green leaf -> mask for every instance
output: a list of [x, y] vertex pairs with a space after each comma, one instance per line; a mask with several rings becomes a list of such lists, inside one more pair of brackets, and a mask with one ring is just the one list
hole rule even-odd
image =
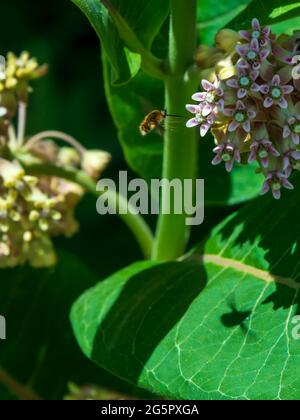
[[198, 0], [198, 27], [200, 39], [202, 44], [214, 45], [214, 38], [217, 31], [224, 27], [234, 18], [240, 13], [244, 10], [251, 0], [229, 0], [222, 2], [218, 0], [206, 0], [204, 3], [202, 0]]
[[[129, 51], [121, 38], [122, 36], [106, 6], [99, 0], [72, 0], [82, 11], [89, 20], [96, 32], [101, 42], [104, 51], [109, 60], [111, 73], [110, 76], [113, 84], [125, 84], [138, 73], [141, 66], [142, 58], [138, 51]], [[169, 12], [169, 2], [167, 1], [162, 5], [160, 0], [142, 1], [136, 1], [125, 2], [121, 0], [112, 0], [111, 3], [115, 9], [124, 20], [126, 27], [126, 32], [130, 31], [130, 36], [145, 49], [145, 52], [149, 52], [154, 39], [158, 33]]]
[[67, 383], [71, 381], [78, 383], [92, 383], [97, 379], [93, 367], [83, 358], [78, 349], [71, 330], [68, 315], [72, 303], [85, 289], [96, 283], [97, 277], [92, 273], [77, 259], [73, 255], [65, 254], [60, 254], [59, 265], [53, 269], [41, 270], [26, 268], [1, 271], [0, 294], [0, 314], [6, 317], [7, 331], [7, 340], [0, 340], [0, 382], [7, 386], [12, 383], [11, 394], [16, 389], [16, 396], [21, 397], [26, 394], [48, 399], [61, 399], [67, 390]]
[[[88, 291], [74, 305], [71, 316], [74, 330], [81, 347], [88, 357], [111, 372], [127, 380], [167, 397], [183, 399], [233, 399], [300, 400], [300, 345], [293, 333], [295, 326], [293, 322], [300, 309], [299, 253], [300, 221], [296, 210], [300, 205], [300, 196], [295, 192], [286, 192], [280, 202], [275, 202], [271, 196], [263, 197], [234, 214], [214, 230], [206, 242], [201, 245], [185, 261], [156, 265], [152, 262], [136, 264], [116, 274], [103, 283]], [[292, 180], [299, 191], [300, 176]]]
[[[299, 28], [299, 22], [295, 18], [300, 15], [300, 1], [282, 0], [275, 0], [269, 1], [253, 0], [244, 11], [231, 21], [228, 27], [237, 30], [247, 28], [251, 25], [251, 21], [255, 16], [260, 20], [261, 24], [268, 25], [272, 25], [272, 29], [279, 34], [286, 31], [290, 33]], [[281, 25], [275, 25], [281, 22]]]

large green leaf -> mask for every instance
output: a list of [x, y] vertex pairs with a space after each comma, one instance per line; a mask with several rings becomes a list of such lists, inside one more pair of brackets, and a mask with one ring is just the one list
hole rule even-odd
[[[108, 10], [100, 0], [72, 0], [82, 11], [87, 17], [95, 30], [101, 41], [102, 47], [109, 59], [111, 72], [110, 76], [113, 84], [122, 84], [127, 82], [138, 73], [141, 65], [141, 59], [140, 55], [132, 52], [126, 48], [112, 19]], [[169, 1], [164, 1], [162, 5], [160, 0], [143, 1], [139, 0], [129, 2], [125, 0], [111, 0], [111, 3], [125, 20], [134, 34], [145, 49], [149, 51], [153, 41], [160, 29], [169, 11]]]
[[198, 27], [199, 35], [201, 43], [212, 45], [214, 43], [214, 39], [216, 32], [220, 29], [224, 27], [234, 18], [245, 9], [247, 5], [252, 1], [250, 0], [228, 0], [223, 2], [219, 0], [198, 0]]
[[269, 25], [275, 25], [273, 29], [277, 32], [291, 32], [295, 29], [299, 29], [299, 23], [295, 18], [300, 16], [300, 1], [284, 0], [253, 0], [244, 11], [237, 16], [228, 26], [237, 30], [249, 27], [249, 25], [254, 17], [258, 18], [262, 24]]
[[[279, 203], [271, 197], [264, 197], [245, 207], [214, 230], [208, 239], [184, 261], [157, 265], [153, 263], [138, 263], [116, 274], [103, 283], [88, 291], [78, 300], [72, 311], [72, 322], [78, 341], [85, 354], [95, 362], [121, 377], [155, 392], [175, 398], [192, 399], [295, 399], [300, 400], [300, 343], [293, 338], [293, 318], [300, 310], [300, 283], [299, 279], [300, 255], [300, 220], [297, 213], [300, 203], [300, 196], [295, 192], [287, 192]], [[299, 191], [300, 183], [299, 176], [294, 182]]]
[[[96, 383], [97, 376], [94, 367], [83, 358], [78, 349], [69, 324], [68, 315], [72, 302], [87, 288], [95, 284], [98, 278], [91, 272], [77, 259], [72, 255], [61, 252], [59, 266], [50, 270], [39, 270], [28, 268], [22, 268], [14, 270], [1, 270], [0, 293], [0, 314], [5, 315], [7, 326], [7, 341], [0, 340], [0, 382], [7, 386], [12, 394], [15, 390], [18, 397], [25, 398], [35, 394], [42, 398], [50, 399], [57, 398], [61, 399], [67, 391], [67, 382], [72, 381], [79, 384]], [[2, 393], [0, 389], [0, 398]]]
[[87, 287], [91, 286], [96, 281], [96, 277], [71, 256], [65, 254], [60, 256], [60, 263], [54, 270], [35, 270], [28, 268], [13, 270], [2, 270], [0, 286], [0, 311], [7, 319], [7, 340], [0, 342], [0, 365], [7, 375], [14, 377], [16, 381], [31, 388], [42, 397], [50, 398], [61, 397], [66, 390], [66, 383], [70, 380], [87, 380], [85, 373], [86, 365], [76, 350], [68, 323], [67, 313], [72, 301]]

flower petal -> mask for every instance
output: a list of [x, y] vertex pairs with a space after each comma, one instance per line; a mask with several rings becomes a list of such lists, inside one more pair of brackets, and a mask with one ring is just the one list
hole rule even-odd
[[300, 141], [300, 136], [298, 134], [294, 133], [292, 133], [291, 138], [292, 136], [292, 140], [295, 145], [299, 145]]
[[269, 151], [273, 156], [277, 157], [281, 156], [279, 152], [275, 149], [275, 148], [272, 144], [269, 146]]
[[270, 185], [268, 181], [269, 180], [266, 180], [263, 185], [261, 192], [261, 195], [264, 195], [270, 191]]
[[292, 57], [292, 64], [298, 64], [300, 61], [300, 55], [296, 55]]
[[294, 188], [293, 184], [290, 183], [287, 179], [283, 177], [281, 180], [283, 187], [290, 190], [293, 190]]
[[292, 70], [292, 78], [296, 80], [298, 80], [300, 77], [300, 64], [296, 65]]
[[248, 48], [246, 46], [242, 45], [237, 45], [236, 47], [236, 51], [241, 57], [245, 57], [248, 51]]
[[290, 158], [288, 156], [284, 156], [283, 161], [283, 170], [285, 171], [290, 165]]
[[222, 162], [222, 158], [221, 155], [218, 154], [212, 161], [211, 164], [215, 166], [221, 163]]
[[280, 86], [281, 83], [280, 76], [277, 74], [273, 76], [272, 81], [272, 85], [275, 86]]
[[267, 156], [266, 158], [263, 158], [260, 160], [262, 165], [264, 168], [268, 168], [269, 164], [269, 160]]
[[285, 139], [290, 136], [291, 132], [291, 131], [288, 125], [285, 125], [283, 129], [283, 138]]
[[270, 89], [268, 85], [266, 84], [262, 85], [260, 87], [260, 92], [266, 95], [267, 94], [268, 94]]
[[260, 85], [256, 84], [258, 83], [253, 83], [251, 87], [251, 90], [254, 92], [259, 92], [260, 90]]
[[205, 104], [202, 110], [202, 115], [205, 117], [209, 115], [209, 113], [210, 115], [214, 107], [212, 104], [207, 104], [209, 103]]
[[270, 108], [273, 104], [273, 99], [269, 97], [266, 97], [263, 104], [265, 108]]
[[290, 166], [289, 166], [285, 169], [285, 173], [287, 177], [290, 177], [292, 173], [293, 168]]
[[261, 51], [260, 52], [259, 54], [261, 61], [263, 61], [269, 56], [270, 52], [270, 50], [269, 49], [265, 49]]
[[250, 78], [253, 80], [251, 81], [255, 81], [259, 76], [259, 71], [255, 70], [252, 70], [250, 73]]
[[201, 83], [204, 90], [210, 92], [210, 91], [214, 91], [215, 90], [215, 86], [211, 83], [208, 81], [204, 79]]
[[248, 163], [250, 164], [256, 160], [257, 156], [256, 151], [253, 150], [250, 154], [248, 159]]
[[226, 145], [222, 144], [217, 146], [213, 149], [213, 152], [218, 154], [223, 153], [225, 146]]
[[256, 116], [257, 115], [255, 111], [254, 110], [250, 110], [246, 112], [248, 113], [247, 114], [250, 119], [254, 119]]
[[232, 117], [233, 116], [235, 111], [232, 109], [227, 108], [223, 110], [223, 114], [228, 117]]
[[283, 93], [287, 95], [288, 94], [292, 93], [294, 91], [294, 87], [290, 85], [284, 85], [286, 86], [282, 86], [282, 89]]
[[250, 43], [250, 49], [256, 52], [259, 52], [259, 43], [257, 39], [255, 38], [253, 38]]
[[236, 148], [234, 155], [235, 161], [239, 163], [241, 163], [241, 155], [239, 150], [237, 149]]
[[250, 121], [245, 121], [247, 122], [244, 122], [242, 126], [245, 131], [245, 132], [250, 133], [251, 129], [251, 125]]
[[233, 121], [229, 124], [228, 129], [229, 132], [233, 132], [241, 125], [238, 122], [234, 121]]
[[246, 97], [247, 95], [247, 90], [242, 88], [241, 88], [239, 89], [238, 90], [237, 97], [240, 99], [242, 99]]
[[278, 103], [280, 107], [280, 108], [285, 109], [289, 108], [288, 107], [288, 103], [285, 98], [280, 98], [280, 101], [279, 99]]
[[193, 100], [197, 101], [202, 102], [206, 99], [207, 95], [207, 93], [205, 92], [199, 92], [195, 93], [192, 97]]
[[240, 59], [237, 64], [237, 67], [240, 69], [247, 69], [251, 66], [250, 65], [245, 59]]
[[203, 137], [206, 135], [210, 128], [211, 127], [209, 123], [205, 123], [201, 125], [200, 130], [200, 136]]
[[199, 125], [199, 121], [198, 123], [197, 119], [194, 118], [190, 119], [188, 122], [187, 120], [186, 126], [187, 128], [191, 128]]
[[291, 61], [292, 61], [292, 57], [290, 52], [286, 50], [277, 43], [273, 43], [272, 46], [272, 52], [274, 56], [282, 62], [285, 63], [292, 64]]
[[272, 193], [274, 198], [277, 200], [279, 200], [281, 197], [281, 191], [276, 189], [277, 190], [273, 189], [272, 188]]
[[221, 112], [224, 110], [225, 101], [222, 99], [220, 99], [217, 104], [218, 107]]
[[271, 32], [271, 28], [267, 26], [266, 27], [261, 30], [263, 31], [261, 31], [264, 36], [268, 38], [269, 37]]
[[197, 105], [187, 104], [186, 107], [186, 109], [190, 112], [195, 114], [199, 111], [199, 107]]
[[7, 114], [7, 109], [4, 107], [0, 107], [0, 118], [1, 118]]
[[246, 108], [246, 107], [243, 101], [237, 101], [236, 108], [238, 110], [245, 110]]
[[236, 78], [232, 78], [234, 79], [230, 79], [226, 81], [226, 85], [233, 88], [238, 88], [239, 86], [238, 82]]
[[254, 31], [260, 31], [261, 29], [260, 23], [259, 22], [257, 18], [253, 18], [251, 23], [252, 25], [253, 32]]
[[300, 152], [298, 151], [293, 151], [291, 154], [292, 158], [296, 160], [300, 160]]
[[231, 172], [233, 168], [234, 164], [234, 160], [232, 158], [230, 161], [226, 162], [225, 167], [227, 172]]
[[240, 32], [239, 30], [239, 35], [245, 40], [250, 41], [251, 37], [250, 33], [248, 31], [242, 30]]

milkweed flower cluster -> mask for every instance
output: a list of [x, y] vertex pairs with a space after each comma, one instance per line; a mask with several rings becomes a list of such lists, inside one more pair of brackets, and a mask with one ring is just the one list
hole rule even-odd
[[224, 30], [216, 38], [218, 48], [226, 52], [226, 58], [222, 57], [209, 74], [209, 80], [202, 80], [203, 91], [194, 94], [192, 98], [196, 103], [185, 106], [194, 116], [187, 122], [187, 127], [199, 126], [201, 138], [210, 131], [215, 138], [216, 146], [212, 151], [216, 154], [211, 164], [216, 165], [224, 163], [227, 171], [232, 171], [236, 163], [249, 163], [258, 162], [259, 168], [257, 172], [264, 173], [265, 179], [262, 188], [262, 195], [271, 191], [275, 199], [280, 199], [282, 188], [290, 189], [294, 188], [289, 179], [294, 170], [300, 171], [300, 61], [299, 48], [300, 33], [296, 32], [291, 36], [275, 36], [269, 27], [262, 26], [257, 19], [253, 19], [251, 30], [238, 32]]
[[[42, 166], [49, 165], [83, 171], [90, 177], [97, 180], [107, 165], [110, 159], [110, 154], [102, 151], [88, 151], [81, 144], [71, 137], [63, 133], [57, 132], [44, 132], [29, 138], [25, 136], [26, 118], [26, 111], [30, 93], [32, 92], [31, 81], [45, 75], [47, 71], [47, 66], [39, 66], [37, 60], [30, 57], [28, 53], [22, 53], [19, 58], [10, 52], [7, 57], [5, 68], [0, 68], [0, 268], [14, 267], [28, 263], [34, 267], [47, 267], [55, 264], [57, 260], [52, 238], [59, 235], [72, 236], [78, 229], [78, 224], [74, 216], [74, 211], [84, 193], [83, 188], [77, 184], [55, 176], [30, 174], [24, 162], [32, 160]], [[54, 142], [53, 138], [67, 141], [69, 147], [60, 147]], [[12, 122], [16, 116], [18, 121], [17, 135]]]

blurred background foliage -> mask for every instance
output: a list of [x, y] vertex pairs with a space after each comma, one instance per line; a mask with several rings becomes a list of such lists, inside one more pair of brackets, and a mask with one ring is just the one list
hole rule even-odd
[[[52, 270], [33, 270], [29, 268], [1, 272], [0, 297], [0, 313], [7, 316], [8, 340], [0, 343], [0, 383], [2, 370], [12, 376], [16, 382], [31, 386], [43, 398], [61, 398], [68, 393], [67, 382], [72, 381], [80, 385], [93, 383], [110, 390], [134, 396], [146, 396], [144, 394], [96, 367], [81, 354], [73, 337], [68, 318], [71, 304], [85, 289], [119, 269], [141, 258], [137, 245], [131, 235], [119, 220], [114, 216], [101, 217], [96, 214], [94, 197], [86, 196], [78, 209], [77, 216], [81, 224], [81, 231], [71, 240], [59, 239], [55, 243], [61, 249], [59, 266]], [[21, 52], [26, 49], [42, 63], [47, 62], [50, 66], [49, 76], [36, 83], [29, 108], [28, 135], [51, 129], [64, 131], [76, 137], [88, 147], [108, 150], [113, 156], [113, 162], [104, 175], [116, 179], [119, 170], [128, 169], [118, 142], [116, 131], [109, 113], [104, 92], [100, 47], [98, 39], [85, 17], [70, 1], [52, 0], [46, 3], [16, 0], [12, 2], [5, 1], [1, 3], [0, 54], [5, 55], [7, 51]], [[207, 208], [205, 223], [193, 231], [191, 243], [196, 243], [233, 208]], [[0, 389], [0, 399], [6, 399], [11, 392], [3, 383]], [[165, 48], [158, 41], [156, 48]], [[29, 311], [25, 326], [24, 316]], [[155, 219], [148, 222], [154, 227]]]

